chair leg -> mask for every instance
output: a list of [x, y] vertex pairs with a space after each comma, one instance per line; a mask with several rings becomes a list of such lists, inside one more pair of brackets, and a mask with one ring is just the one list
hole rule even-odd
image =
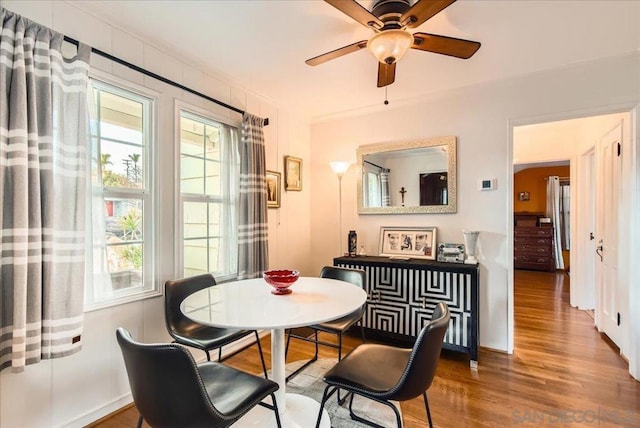
[[[339, 344], [338, 349], [338, 361], [341, 361], [342, 347], [342, 333], [338, 333], [338, 340]], [[348, 391], [347, 395], [342, 398], [340, 396], [340, 391], [338, 388], [337, 399], [339, 405], [343, 405], [350, 393]]]
[[267, 408], [275, 412], [276, 421], [277, 425], [278, 428], [281, 428], [281, 422], [277, 404], [276, 398], [274, 393], [271, 393], [270, 396], [272, 400], [272, 404], [269, 404], [263, 401], [257, 403], [259, 406]]
[[140, 428], [142, 427], [143, 420], [143, 417], [140, 413], [137, 423], [137, 426], [135, 427]]
[[433, 428], [432, 419], [430, 412], [430, 410], [426, 393], [426, 390], [423, 394], [423, 396], [425, 404], [427, 414], [429, 425], [430, 428]]
[[364, 331], [364, 327], [362, 321], [359, 321], [361, 334], [362, 342], [365, 343], [366, 343], [365, 333]]
[[218, 361], [220, 361], [218, 362], [222, 361], [222, 345], [219, 349]]
[[[360, 417], [353, 412], [352, 405], [355, 394], [351, 393], [351, 398], [349, 403], [349, 407], [350, 415], [351, 419], [365, 424], [377, 428], [387, 428], [372, 421]], [[402, 421], [401, 416], [396, 406], [389, 402], [385, 400], [381, 400], [370, 397], [364, 397], [370, 399], [385, 405], [389, 407], [393, 410], [395, 415], [398, 428], [402, 428]]]
[[273, 404], [273, 409], [275, 413], [276, 422], [277, 424], [277, 428], [281, 428], [282, 427], [276, 400], [275, 394], [273, 393], [272, 392], [271, 396]]
[[[309, 366], [318, 359], [318, 330], [315, 330], [315, 353], [313, 357], [287, 376], [284, 382], [287, 382]], [[286, 349], [285, 351], [285, 361], [286, 359]], [[287, 341], [288, 344], [290, 336]]]
[[321, 421], [323, 410], [327, 400], [330, 398], [337, 389], [336, 387], [330, 392], [331, 385], [327, 385], [325, 388], [319, 411], [318, 417], [316, 423], [316, 428], [319, 428]]
[[[318, 361], [318, 330], [314, 330], [314, 339], [312, 340], [308, 338], [304, 340], [308, 342], [314, 342], [316, 346], [315, 353], [312, 358], [302, 365], [295, 370], [286, 377], [285, 381], [288, 382], [295, 377], [302, 371], [311, 365], [313, 362]], [[287, 339], [287, 348], [289, 345], [289, 339], [291, 338], [290, 335]], [[287, 352], [285, 347], [285, 360], [287, 357]]]
[[265, 378], [266, 379], [268, 379], [268, 376], [265, 362], [264, 358], [260, 341], [260, 338], [257, 331], [254, 331], [256, 338], [258, 348], [262, 366]]
[[210, 355], [209, 350], [204, 350], [206, 354], [207, 360], [207, 361], [211, 361], [211, 359]]

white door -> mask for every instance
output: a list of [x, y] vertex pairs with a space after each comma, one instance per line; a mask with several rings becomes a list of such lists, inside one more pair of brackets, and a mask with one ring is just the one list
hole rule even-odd
[[622, 124], [619, 125], [603, 137], [597, 144], [596, 164], [597, 174], [596, 199], [596, 250], [597, 254], [595, 267], [596, 279], [596, 324], [599, 330], [605, 333], [615, 343], [620, 347], [622, 334], [619, 322], [619, 308], [620, 304], [618, 288], [618, 235], [620, 191], [621, 163], [620, 149], [622, 142]]

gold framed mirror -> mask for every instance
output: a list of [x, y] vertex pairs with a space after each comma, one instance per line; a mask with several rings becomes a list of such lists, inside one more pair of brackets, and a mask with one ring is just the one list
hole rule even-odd
[[357, 193], [359, 214], [401, 214], [424, 213], [455, 213], [457, 209], [456, 136], [447, 136], [409, 142], [384, 143], [361, 146], [357, 149]]

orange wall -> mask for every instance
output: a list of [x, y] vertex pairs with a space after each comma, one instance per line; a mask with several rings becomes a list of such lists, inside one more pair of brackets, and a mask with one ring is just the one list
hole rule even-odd
[[[570, 171], [569, 166], [558, 166], [552, 167], [529, 168], [514, 174], [514, 212], [520, 212], [524, 211], [545, 213], [546, 209], [546, 188], [547, 182], [544, 178], [555, 175], [562, 177], [569, 177]], [[520, 192], [529, 192], [530, 197], [530, 201], [519, 201], [518, 196]]]
[[[562, 177], [570, 177], [570, 166], [558, 166], [556, 167], [551, 167], [529, 168], [514, 174], [514, 212], [522, 212], [524, 211], [545, 213], [546, 209], [546, 188], [547, 182], [545, 178], [555, 175]], [[562, 251], [565, 266], [565, 270], [569, 271], [569, 251]], [[519, 201], [519, 192], [529, 192], [530, 197], [530, 201]]]

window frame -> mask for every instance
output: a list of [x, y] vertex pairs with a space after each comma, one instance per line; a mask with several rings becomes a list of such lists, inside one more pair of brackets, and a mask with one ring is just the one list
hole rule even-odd
[[[84, 312], [88, 312], [150, 298], [162, 296], [163, 292], [158, 282], [158, 273], [157, 268], [159, 255], [157, 229], [159, 222], [159, 184], [157, 178], [157, 173], [159, 154], [159, 145], [157, 129], [158, 117], [159, 93], [148, 88], [98, 70], [93, 69], [88, 73], [93, 87], [100, 86], [117, 95], [125, 97], [129, 97], [131, 93], [149, 103], [146, 109], [149, 115], [149, 119], [143, 122], [143, 151], [144, 165], [143, 177], [144, 189], [112, 188], [105, 188], [104, 198], [115, 198], [141, 200], [143, 207], [143, 264], [142, 268], [143, 282], [141, 286], [132, 287], [125, 290], [115, 290], [110, 298], [96, 302], [92, 297], [90, 302], [84, 304]], [[85, 286], [85, 293], [93, 294], [93, 287], [90, 291]]]
[[[174, 105], [174, 129], [175, 133], [174, 142], [174, 157], [175, 161], [174, 176], [174, 188], [176, 205], [175, 210], [175, 237], [176, 241], [174, 258], [175, 260], [174, 268], [179, 278], [184, 276], [184, 235], [183, 220], [184, 212], [183, 208], [185, 202], [222, 202], [225, 198], [203, 195], [190, 195], [185, 199], [181, 191], [181, 132], [180, 121], [182, 112], [192, 115], [201, 117], [207, 120], [229, 126], [234, 127], [238, 130], [238, 139], [241, 138], [240, 132], [242, 123], [241, 120], [234, 121], [227, 117], [222, 116], [209, 109], [199, 107], [193, 104], [180, 100], [176, 99]], [[230, 275], [220, 276], [216, 276], [216, 281], [220, 283], [237, 279], [237, 268], [236, 272]]]

